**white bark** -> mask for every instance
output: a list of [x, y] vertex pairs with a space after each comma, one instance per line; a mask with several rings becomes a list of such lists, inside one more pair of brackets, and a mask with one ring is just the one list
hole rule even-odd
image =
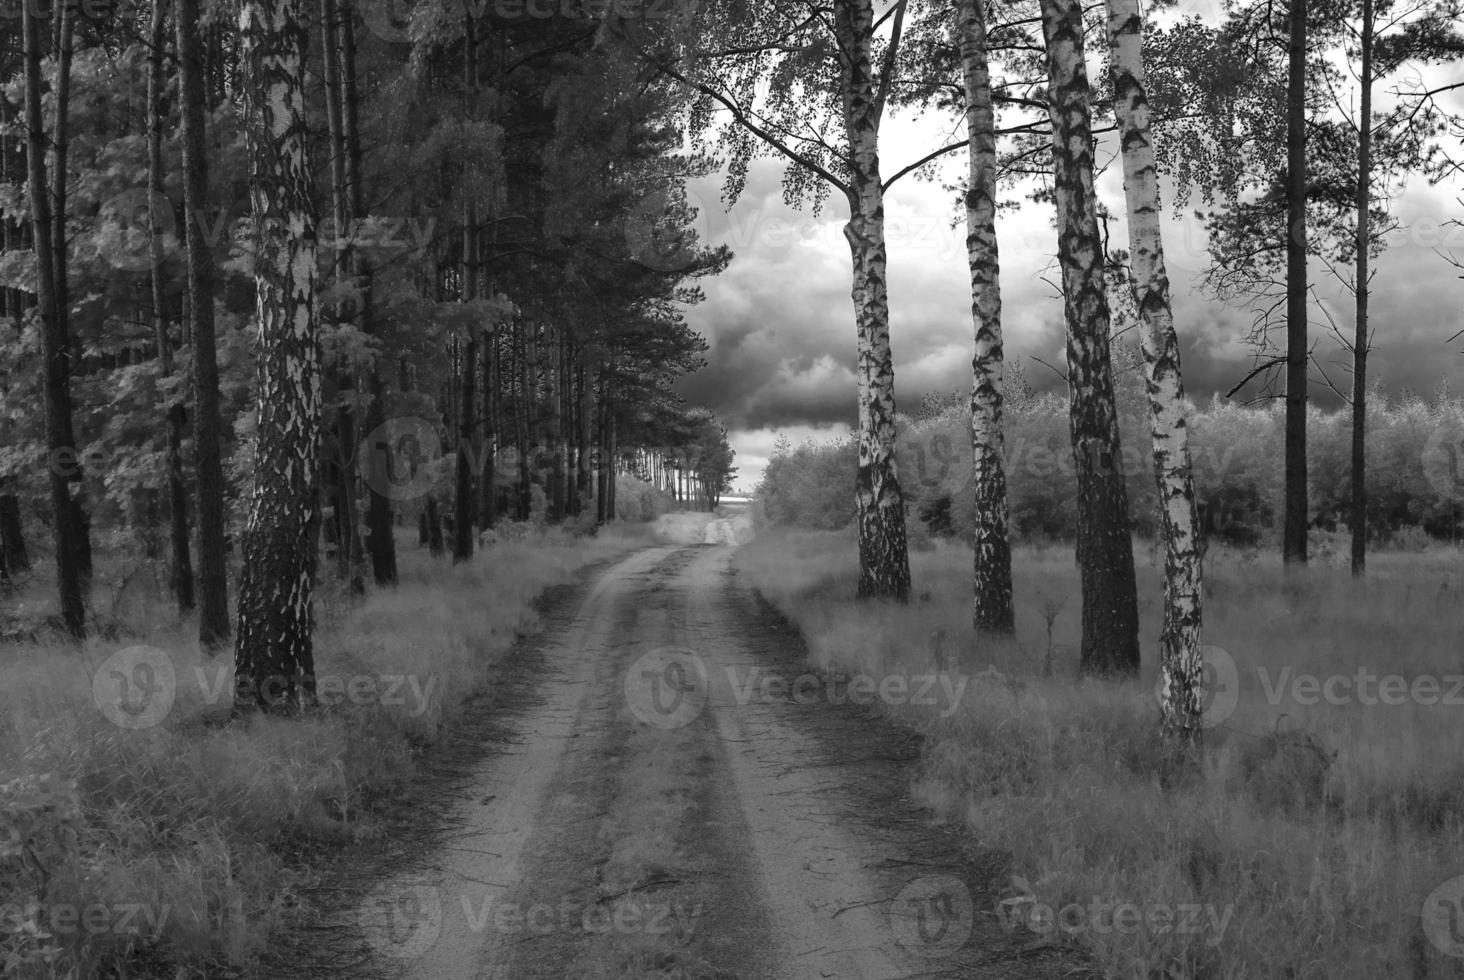
[[1178, 337], [1173, 322], [1161, 232], [1161, 204], [1146, 94], [1142, 47], [1142, 24], [1138, 0], [1108, 0], [1108, 27], [1116, 113], [1120, 135], [1133, 280], [1147, 374], [1153, 456], [1161, 506], [1166, 558], [1163, 621], [1160, 656], [1162, 721], [1166, 731], [1185, 739], [1198, 739], [1201, 725], [1203, 662], [1201, 640], [1201, 565]]

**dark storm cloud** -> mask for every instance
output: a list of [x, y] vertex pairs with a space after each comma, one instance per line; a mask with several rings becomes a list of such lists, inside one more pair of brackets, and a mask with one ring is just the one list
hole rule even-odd
[[[692, 195], [706, 213], [701, 230], [707, 240], [730, 244], [738, 255], [726, 273], [704, 284], [708, 301], [690, 312], [690, 322], [710, 341], [709, 366], [678, 388], [690, 401], [711, 407], [753, 455], [761, 456], [778, 431], [845, 431], [855, 418], [855, 343], [848, 248], [841, 235], [846, 205], [835, 196], [820, 216], [786, 207], [781, 198], [781, 165], [764, 161], [753, 167], [744, 196], [731, 214], [723, 214], [717, 179], [696, 184]], [[969, 390], [972, 329], [963, 227], [951, 225], [959, 213], [955, 196], [938, 185], [902, 182], [888, 200], [891, 322], [897, 401], [905, 409], [918, 405], [924, 394]], [[1464, 231], [1444, 224], [1447, 217], [1464, 214], [1453, 190], [1424, 187], [1410, 187], [1394, 206], [1402, 225], [1377, 267], [1373, 287], [1374, 348], [1371, 374], [1389, 391], [1434, 392], [1446, 378], [1455, 392], [1464, 390], [1464, 342], [1444, 343], [1463, 326], [1464, 284], [1434, 250], [1464, 256]], [[1029, 205], [999, 217], [1006, 351], [1037, 388], [1060, 389], [1063, 382], [1034, 358], [1063, 367], [1062, 312], [1051, 255], [1056, 237], [1046, 208]], [[1207, 262], [1203, 233], [1192, 220], [1169, 219], [1165, 231], [1187, 392], [1200, 404], [1231, 389], [1253, 365], [1246, 343], [1253, 314], [1238, 304], [1222, 304], [1195, 291], [1194, 278]], [[1351, 387], [1345, 357], [1319, 308], [1311, 325], [1318, 363], [1339, 389]], [[1312, 281], [1341, 329], [1351, 331], [1352, 299], [1318, 263]], [[1107, 174], [1099, 186], [1111, 208], [1122, 209], [1121, 184]], [[1341, 404], [1318, 377], [1311, 395], [1323, 407]], [[1254, 382], [1237, 395], [1240, 400], [1260, 393]], [[759, 467], [749, 466], [742, 474], [754, 483]], [[1125, 233], [1120, 221], [1111, 230], [1117, 241]]]

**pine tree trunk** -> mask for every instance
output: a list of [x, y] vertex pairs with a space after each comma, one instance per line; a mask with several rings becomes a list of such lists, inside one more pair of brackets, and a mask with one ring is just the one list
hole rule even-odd
[[[53, 83], [54, 123], [52, 136], [51, 203], [53, 260], [52, 264], [59, 333], [66, 339], [70, 354], [69, 375], [74, 376], [83, 364], [83, 351], [79, 339], [70, 329], [69, 232], [68, 227], [69, 171], [69, 110], [76, 12], [71, 5], [63, 4], [52, 14], [55, 25], [53, 36], [56, 55], [56, 69]], [[93, 573], [93, 559], [89, 533], [90, 525], [86, 503], [85, 476], [80, 463], [80, 446], [71, 482], [71, 506], [76, 533], [73, 539], [77, 552], [76, 562], [83, 590], [88, 592]]]
[[[174, 369], [171, 340], [168, 330], [163, 273], [164, 256], [158, 230], [165, 226], [161, 215], [152, 213], [152, 209], [163, 206], [167, 200], [163, 193], [162, 120], [167, 116], [163, 104], [163, 62], [167, 40], [165, 17], [167, 0], [154, 0], [151, 14], [148, 83], [148, 175], [150, 219], [150, 271], [155, 342], [162, 377], [171, 377]], [[170, 588], [180, 611], [186, 613], [194, 608], [195, 600], [190, 537], [187, 516], [187, 496], [182, 453], [184, 411], [181, 402], [175, 402], [165, 410], [170, 534], [172, 557]]]
[[479, 371], [482, 389], [479, 400], [480, 417], [479, 421], [483, 434], [483, 458], [479, 484], [479, 514], [481, 527], [492, 528], [496, 525], [497, 513], [496, 480], [497, 445], [497, 412], [498, 390], [497, 372], [499, 335], [495, 326], [485, 333], [481, 351], [481, 361]]
[[[359, 91], [356, 61], [355, 21], [350, 0], [337, 0], [342, 133], [349, 216], [354, 221], [360, 221], [366, 214], [359, 113]], [[365, 524], [374, 582], [379, 586], [396, 585], [399, 577], [394, 534], [394, 516], [391, 499], [368, 484]], [[358, 249], [352, 249], [349, 264], [359, 298], [354, 314], [360, 330], [368, 336], [374, 334], [373, 307], [373, 271], [365, 255]], [[386, 391], [379, 360], [373, 357], [365, 372], [369, 399], [364, 425], [368, 434], [377, 430], [386, 421]]]
[[1290, 0], [1287, 154], [1287, 291], [1286, 310], [1287, 322], [1283, 558], [1286, 563], [1306, 564], [1308, 556], [1308, 516], [1307, 409], [1308, 401], [1307, 248], [1306, 84], [1307, 0]]
[[318, 462], [321, 404], [320, 351], [314, 300], [317, 256], [304, 92], [305, 17], [298, 0], [243, 0], [240, 14], [245, 128], [251, 174], [250, 189], [256, 240], [255, 277], [259, 328], [258, 371], [258, 430], [251, 509], [244, 541], [236, 647], [236, 710], [290, 711], [314, 701], [312, 607], [318, 524]]
[[995, 224], [997, 172], [995, 124], [988, 60], [984, 11], [980, 0], [959, 0], [958, 12], [966, 97], [966, 118], [969, 141], [969, 188], [966, 201], [968, 261], [971, 279], [975, 347], [971, 409], [975, 509], [973, 621], [977, 634], [1010, 635], [1014, 629], [1013, 594], [1002, 420], [1003, 341], [1002, 337], [999, 250]]
[[429, 553], [433, 556], [439, 557], [445, 554], [445, 546], [442, 520], [439, 506], [435, 496], [429, 496], [426, 505]]
[[[593, 369], [584, 365], [580, 370], [578, 393], [579, 403], [577, 415], [578, 437], [576, 494], [578, 501], [578, 512], [582, 519], [589, 513], [594, 501], [594, 469], [596, 465], [593, 428], [594, 410], [594, 392], [595, 382]], [[585, 353], [582, 349], [579, 356], [584, 357]]]
[[1087, 673], [1134, 674], [1139, 668], [1138, 619], [1134, 563], [1109, 352], [1110, 317], [1105, 290], [1104, 259], [1095, 208], [1089, 84], [1084, 63], [1082, 9], [1078, 0], [1043, 0], [1042, 10], [1050, 86], [1050, 113], [1053, 125], [1054, 187], [1058, 213], [1059, 255], [1064, 290], [1071, 431], [1077, 474], [1078, 528], [1077, 552], [1082, 592], [1081, 668]]
[[228, 643], [230, 629], [225, 534], [224, 479], [221, 456], [222, 431], [214, 313], [215, 273], [213, 258], [201, 226], [209, 203], [206, 136], [204, 117], [205, 92], [199, 26], [199, 0], [177, 0], [175, 15], [179, 66], [180, 132], [183, 151], [185, 240], [187, 256], [187, 287], [194, 359], [193, 386], [194, 392], [193, 431], [197, 492], [199, 636], [203, 650], [214, 653]]
[[551, 452], [551, 488], [549, 500], [549, 519], [553, 524], [563, 521], [566, 506], [564, 454], [565, 450], [563, 405], [564, 399], [563, 374], [564, 342], [562, 329], [556, 329], [549, 345], [550, 355], [549, 376], [552, 380], [549, 401], [550, 410], [547, 422], [549, 447]]
[[1161, 710], [1163, 727], [1181, 748], [1197, 744], [1202, 732], [1202, 569], [1178, 339], [1173, 320], [1161, 230], [1161, 203], [1142, 55], [1142, 21], [1138, 0], [1108, 0], [1108, 28], [1115, 112], [1119, 128], [1134, 289], [1146, 365], [1153, 454], [1165, 546], [1164, 612], [1160, 646]]
[[14, 493], [2, 493], [0, 497], [0, 550], [4, 555], [8, 569], [13, 573], [28, 572], [32, 569], [27, 547], [24, 538], [19, 501]]
[[470, 327], [460, 360], [461, 379], [460, 406], [458, 415], [454, 525], [453, 559], [455, 563], [470, 560], [474, 555], [475, 495], [471, 458], [474, 452], [472, 436], [473, 421], [476, 417], [475, 402], [475, 378], [477, 370], [477, 338]]
[[878, 138], [882, 107], [876, 97], [872, 66], [873, 16], [871, 0], [840, 0], [835, 5], [835, 30], [842, 52], [843, 122], [850, 155], [850, 218], [845, 230], [853, 265], [853, 299], [858, 337], [858, 468], [856, 478], [856, 512], [860, 560], [858, 597], [909, 600], [910, 580], [903, 499], [898, 480], [895, 452], [896, 430], [892, 355], [890, 351], [883, 196], [878, 154]]
[[1350, 523], [1351, 527], [1351, 570], [1354, 577], [1361, 578], [1365, 575], [1367, 530], [1366, 447], [1367, 360], [1369, 347], [1370, 246], [1373, 56], [1375, 25], [1374, 0], [1362, 0], [1359, 147], [1357, 192], [1356, 275], [1356, 314], [1353, 344], [1353, 374]]
[[[43, 339], [46, 441], [49, 452], [74, 452], [70, 382], [72, 350], [58, 309], [49, 190], [46, 179], [46, 136], [42, 119], [41, 70], [42, 54], [38, 18], [31, 4], [22, 4], [22, 25], [25, 84], [25, 123], [28, 133], [28, 187], [31, 206], [32, 236], [37, 268], [36, 289]], [[82, 533], [71, 495], [71, 482], [59, 466], [49, 466], [48, 473], [61, 619], [66, 629], [79, 641], [85, 635], [82, 581], [77, 538]]]
[[600, 455], [596, 477], [597, 484], [596, 501], [596, 525], [603, 525], [613, 517], [613, 512], [608, 509], [610, 487], [614, 479], [614, 458], [610, 451], [609, 404], [608, 399], [609, 383], [608, 378], [602, 378], [599, 383], [599, 395], [597, 409], [597, 439]]
[[[337, 402], [333, 434], [334, 458], [327, 468], [330, 476], [337, 540], [337, 572], [353, 594], [364, 594], [364, 557], [356, 510], [355, 460], [358, 449], [355, 367], [349, 360], [335, 368]], [[349, 237], [353, 216], [349, 214], [341, 99], [342, 87], [340, 67], [341, 27], [335, 0], [321, 0], [322, 69], [329, 152], [333, 228], [335, 241], [334, 272], [337, 284], [344, 284], [350, 277], [350, 249], [343, 244]], [[353, 304], [343, 299], [335, 307], [337, 326], [350, 322]]]

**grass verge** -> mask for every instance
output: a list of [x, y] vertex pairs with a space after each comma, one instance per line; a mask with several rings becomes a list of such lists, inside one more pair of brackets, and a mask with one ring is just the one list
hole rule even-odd
[[418, 754], [430, 745], [517, 638], [538, 629], [534, 599], [590, 564], [619, 556], [649, 540], [650, 529], [634, 526], [583, 539], [552, 532], [482, 550], [473, 562], [454, 567], [411, 546], [401, 549], [401, 584], [353, 603], [329, 583], [319, 596], [316, 665], [323, 706], [296, 719], [258, 718], [227, 725], [232, 683], [232, 658], [202, 655], [190, 629], [149, 616], [119, 622], [115, 639], [89, 638], [82, 647], [45, 638], [0, 645], [0, 976], [23, 978], [134, 976], [246, 976], [288, 915], [312, 849], [333, 843], [370, 840], [381, 833], [371, 806], [405, 784]]
[[967, 679], [955, 704], [885, 703], [884, 709], [927, 736], [927, 750], [913, 779], [915, 796], [945, 819], [963, 824], [979, 842], [1010, 857], [1011, 883], [993, 914], [1007, 926], [1086, 948], [1112, 976], [1127, 978], [1287, 978], [1325, 980], [1458, 977], [1464, 950], [1458, 917], [1464, 910], [1464, 662], [1458, 642], [1464, 631], [1464, 558], [1455, 550], [1372, 556], [1366, 584], [1353, 583], [1344, 566], [1323, 565], [1289, 575], [1275, 562], [1249, 554], [1214, 554], [1206, 561], [1206, 624], [1213, 704], [1204, 771], [1184, 786], [1161, 780], [1154, 692], [1160, 587], [1156, 555], [1138, 555], [1145, 668], [1138, 683], [1098, 682], [1077, 677], [1078, 583], [1070, 548], [1022, 548], [1014, 558], [1019, 627], [1013, 642], [978, 649], [970, 623], [971, 551], [943, 544], [911, 555], [916, 597], [908, 606], [853, 600], [857, 562], [855, 541], [842, 532], [780, 532], [742, 548], [736, 567], [803, 632], [816, 667], [881, 680], [946, 670]]

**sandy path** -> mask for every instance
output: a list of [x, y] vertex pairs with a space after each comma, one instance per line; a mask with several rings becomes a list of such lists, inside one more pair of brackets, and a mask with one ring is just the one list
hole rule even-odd
[[[931, 827], [904, 796], [918, 744], [880, 719], [805, 676], [799, 642], [730, 572], [731, 548], [694, 545], [641, 551], [605, 572], [574, 611], [551, 628], [539, 645], [543, 668], [531, 703], [504, 721], [512, 733], [505, 748], [489, 747], [460, 791], [450, 824], [461, 828], [427, 859], [377, 884], [356, 919], [375, 954], [370, 971], [415, 980], [615, 978], [801, 980], [805, 978], [1004, 977], [1073, 975], [996, 926], [987, 889], [993, 869], [973, 859], [957, 836]], [[797, 697], [777, 684], [802, 676], [810, 686]], [[713, 522], [707, 537], [732, 536]]]

